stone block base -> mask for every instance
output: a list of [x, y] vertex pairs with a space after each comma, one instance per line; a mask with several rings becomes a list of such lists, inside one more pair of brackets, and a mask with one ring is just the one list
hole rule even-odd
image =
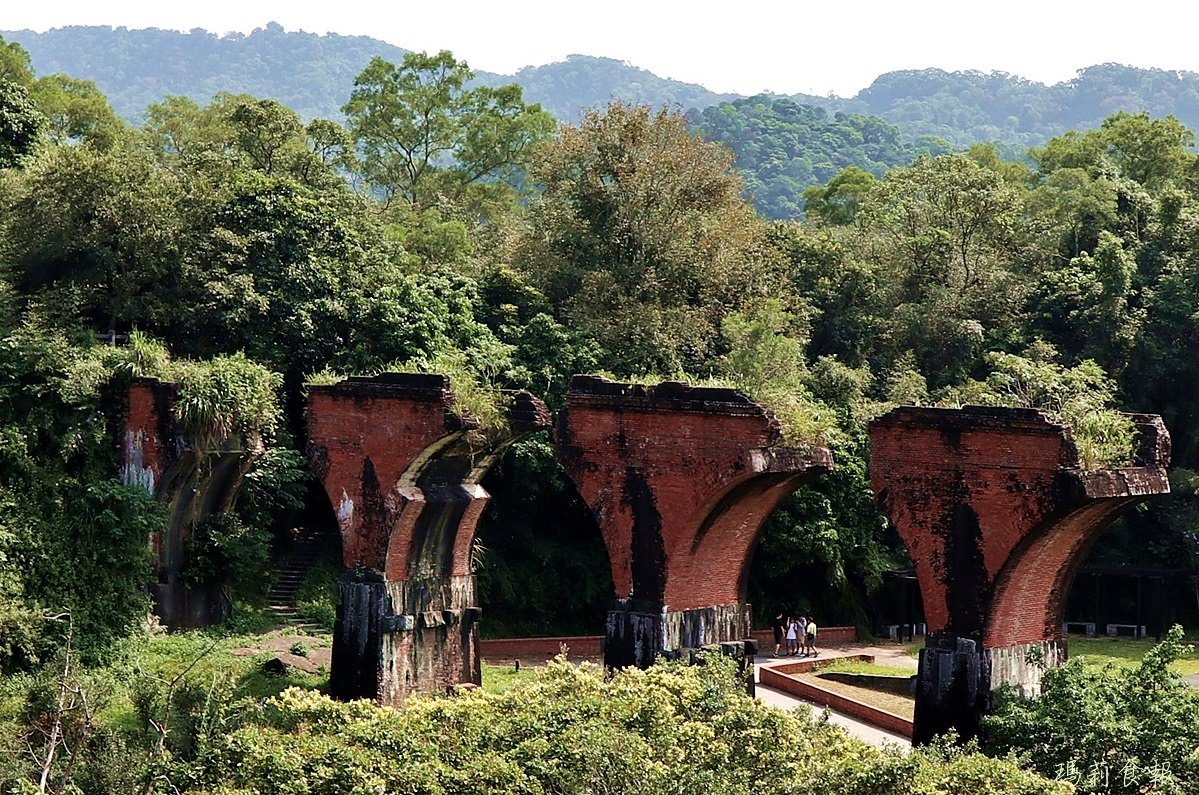
[[944, 634], [928, 638], [927, 647], [921, 650], [916, 684], [913, 744], [927, 744], [938, 735], [954, 730], [963, 742], [978, 735], [981, 716], [989, 710], [991, 689], [989, 653], [980, 649], [976, 641]]
[[478, 627], [481, 611], [476, 605], [474, 576], [452, 577], [443, 582], [431, 581], [385, 582], [376, 575], [363, 578], [347, 578], [340, 582], [330, 681], [330, 695], [340, 699], [368, 698], [382, 704], [395, 705], [416, 692], [438, 692], [462, 683], [481, 684]]
[[1023, 644], [988, 650], [991, 666], [990, 682], [993, 689], [1006, 685], [1013, 687], [1022, 697], [1034, 697], [1040, 694], [1042, 678], [1045, 671], [1065, 663], [1067, 656], [1066, 640]]
[[632, 666], [647, 668], [659, 656], [677, 657], [689, 651], [731, 642], [740, 642], [750, 637], [751, 610], [748, 604], [719, 605], [689, 610], [671, 611], [665, 606], [633, 599], [618, 600], [609, 612], [606, 624], [604, 655], [605, 666], [612, 668]]

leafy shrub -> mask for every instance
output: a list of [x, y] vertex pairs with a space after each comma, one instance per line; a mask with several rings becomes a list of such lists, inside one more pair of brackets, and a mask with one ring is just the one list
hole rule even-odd
[[721, 330], [729, 349], [722, 366], [722, 378], [706, 380], [705, 385], [727, 385], [735, 387], [772, 410], [782, 425], [784, 441], [794, 445], [826, 444], [837, 435], [835, 413], [813, 396], [806, 385], [805, 340], [788, 334], [795, 319], [777, 300], [769, 299], [753, 311], [731, 313], [722, 321]]
[[[418, 372], [443, 374], [449, 378], [455, 410], [469, 415], [478, 421], [483, 430], [502, 430], [508, 427], [507, 411], [511, 401], [494, 383], [495, 371], [485, 364], [481, 365], [477, 357], [473, 360], [464, 352], [453, 349], [442, 349], [431, 356], [413, 359], [398, 365], [397, 369], [402, 372]], [[505, 349], [497, 352], [496, 359], [503, 359], [508, 355], [507, 346], [496, 343], [497, 348]]]
[[238, 432], [251, 440], [272, 433], [281, 417], [276, 392], [282, 384], [281, 376], [250, 360], [243, 354], [217, 357], [207, 362], [177, 362], [168, 372], [168, 377], [179, 384], [178, 399], [174, 407], [174, 415], [187, 432], [194, 448], [200, 451], [213, 451]]
[[381, 708], [367, 702], [338, 703], [316, 693], [292, 689], [246, 712], [243, 726], [214, 737], [194, 764], [178, 766], [171, 778], [192, 785], [188, 791], [484, 793], [660, 793], [699, 792], [732, 795], [762, 792], [885, 795], [889, 793], [1068, 793], [1071, 788], [1020, 770], [1011, 763], [949, 748], [904, 754], [870, 747], [811, 714], [782, 712], [745, 697], [731, 663], [711, 658], [705, 666], [658, 665], [646, 671], [627, 670], [606, 681], [601, 668], [556, 662], [500, 695], [477, 691], [455, 697], [416, 698], [400, 709]]
[[1081, 656], [1045, 673], [1040, 697], [1025, 700], [1008, 691], [998, 698], [995, 713], [984, 720], [985, 748], [991, 753], [1015, 753], [1035, 771], [1072, 781], [1081, 791], [1101, 793], [1199, 793], [1199, 693], [1168, 667], [1186, 652], [1180, 627], [1173, 628], [1164, 641], [1148, 653], [1137, 667], [1125, 668], [1110, 662], [1102, 667], [1087, 665]]
[[195, 586], [203, 584], [213, 585], [259, 583], [260, 587], [263, 583], [261, 576], [267, 565], [270, 552], [270, 535], [266, 530], [248, 526], [234, 513], [216, 513], [207, 516], [195, 523], [187, 539], [187, 563], [184, 575], [189, 584]]

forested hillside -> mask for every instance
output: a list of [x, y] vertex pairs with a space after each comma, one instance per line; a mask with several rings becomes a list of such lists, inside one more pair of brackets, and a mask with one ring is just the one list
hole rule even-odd
[[[41, 33], [17, 30], [0, 34], [26, 48], [38, 73], [63, 73], [94, 81], [124, 119], [141, 121], [148, 106], [170, 95], [184, 95], [204, 104], [219, 92], [240, 93], [279, 100], [307, 120], [319, 117], [338, 118], [356, 77], [376, 55], [398, 63], [406, 50], [370, 37], [288, 32], [274, 22], [251, 33], [220, 36], [199, 29], [186, 33], [154, 29], [138, 30], [102, 27], [68, 27]], [[523, 86], [527, 100], [538, 103], [562, 121], [578, 121], [586, 110], [616, 100], [633, 103], [702, 107], [732, 98], [695, 85], [667, 79], [613, 59], [575, 55], [560, 63], [525, 67], [512, 77], [477, 71], [478, 83], [492, 85], [515, 82]]]
[[1084, 68], [1071, 80], [1049, 86], [1004, 73], [948, 72], [937, 69], [902, 71], [885, 74], [837, 108], [876, 115], [900, 127], [906, 137], [940, 136], [959, 149], [982, 140], [1000, 143], [1008, 154], [1017, 155], [1023, 148], [1039, 145], [1062, 132], [1097, 128], [1107, 116], [1117, 112], [1147, 112], [1154, 116], [1174, 115], [1190, 128], [1199, 127], [1199, 73], [1140, 68], [1104, 63]]
[[878, 177], [892, 168], [911, 163], [919, 154], [938, 154], [949, 150], [943, 139], [905, 140], [897, 127], [877, 117], [838, 112], [832, 115], [823, 108], [799, 104], [788, 98], [763, 96], [710, 106], [690, 114], [691, 127], [710, 140], [721, 142], [735, 154], [736, 166], [745, 180], [747, 193], [761, 213], [772, 219], [799, 218], [804, 212], [804, 191], [834, 178], [841, 170], [852, 166]]
[[[96, 82], [122, 117], [139, 122], [148, 105], [170, 95], [185, 95], [204, 103], [217, 92], [246, 93], [283, 102], [304, 118], [338, 117], [354, 78], [374, 55], [398, 62], [404, 49], [369, 37], [288, 32], [273, 22], [247, 35], [97, 27], [70, 27], [43, 32], [7, 31], [1, 35], [27, 49], [39, 74], [60, 72]], [[789, 95], [794, 102], [838, 112], [877, 116], [896, 126], [907, 141], [936, 135], [958, 149], [980, 141], [998, 142], [1012, 155], [1071, 129], [1094, 129], [1111, 113], [1145, 111], [1155, 116], [1174, 115], [1190, 127], [1199, 127], [1199, 74], [1106, 64], [1081, 68], [1075, 79], [1050, 86], [1005, 73], [949, 72], [934, 68], [885, 73], [853, 97]], [[662, 78], [636, 66], [607, 58], [575, 55], [560, 63], [524, 67], [511, 77], [479, 72], [478, 81], [493, 85], [512, 81], [524, 87], [526, 100], [539, 103], [561, 121], [578, 122], [585, 110], [614, 100], [699, 110], [742, 97], [712, 92], [698, 85]]]

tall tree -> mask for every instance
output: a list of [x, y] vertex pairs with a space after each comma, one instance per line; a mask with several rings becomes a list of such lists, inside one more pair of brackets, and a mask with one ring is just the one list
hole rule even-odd
[[27, 89], [22, 85], [0, 77], [0, 169], [13, 166], [33, 150], [44, 121], [31, 98]]
[[55, 141], [87, 142], [98, 148], [111, 148], [127, 131], [125, 124], [113, 111], [107, 99], [91, 81], [77, 79], [61, 74], [53, 74], [37, 79], [31, 91], [39, 109], [48, 118], [47, 130]]
[[523, 241], [521, 257], [563, 321], [597, 340], [605, 352], [603, 363], [614, 370], [632, 373], [648, 370], [669, 373], [681, 368], [701, 369], [715, 353], [721, 318], [740, 307], [781, 290], [781, 261], [765, 241], [765, 226], [742, 197], [742, 184], [732, 169], [731, 154], [720, 145], [701, 141], [688, 132], [683, 116], [666, 111], [612, 104], [605, 112], [590, 112], [578, 128], [566, 128], [560, 138], [544, 145], [532, 161], [531, 178], [542, 190], [532, 208], [530, 229]]
[[404, 198], [419, 210], [436, 205], [442, 196], [462, 202], [472, 187], [485, 183], [497, 188], [515, 179], [531, 148], [553, 131], [554, 121], [537, 105], [525, 105], [519, 85], [465, 87], [474, 76], [465, 62], [458, 61], [446, 50], [431, 56], [424, 53], [408, 53], [399, 67], [376, 56], [355, 81], [355, 89], [343, 110], [362, 158], [361, 169], [369, 184], [388, 198]]

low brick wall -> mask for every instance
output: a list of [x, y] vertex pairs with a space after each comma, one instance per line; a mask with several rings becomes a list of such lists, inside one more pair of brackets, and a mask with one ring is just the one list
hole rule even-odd
[[591, 636], [540, 637], [528, 638], [485, 639], [480, 641], [481, 655], [484, 659], [508, 659], [540, 657], [551, 658], [559, 653], [562, 645], [567, 646], [571, 657], [603, 657], [603, 635]]
[[[816, 647], [851, 644], [857, 642], [857, 629], [852, 626], [834, 626], [830, 627], [821, 627], [818, 631]], [[773, 633], [771, 629], [752, 630], [751, 635], [757, 642], [760, 652], [767, 653], [771, 652], [774, 646]]]
[[[789, 674], [809, 673], [816, 668], [828, 664], [828, 660], [817, 659], [774, 666], [762, 666], [759, 671], [759, 683], [796, 697], [843, 713], [877, 727], [911, 739], [913, 735], [913, 722], [907, 718], [825, 689]], [[837, 660], [859, 660], [873, 663], [873, 657], [868, 655], [856, 655], [848, 657], [842, 657]]]

